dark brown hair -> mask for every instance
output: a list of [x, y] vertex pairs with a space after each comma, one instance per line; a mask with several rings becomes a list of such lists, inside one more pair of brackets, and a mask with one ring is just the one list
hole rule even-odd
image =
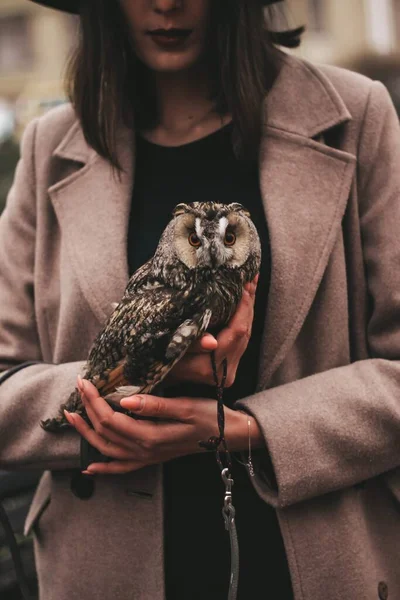
[[[139, 129], [147, 129], [157, 124], [157, 112], [156, 95], [152, 93], [150, 72], [135, 56], [126, 19], [117, 0], [86, 0], [81, 3], [79, 43], [69, 62], [66, 75], [67, 94], [81, 123], [86, 140], [95, 150], [115, 167], [120, 169], [116, 147], [116, 136], [120, 123]], [[264, 18], [261, 0], [214, 0], [211, 4], [209, 59], [209, 70], [212, 78], [216, 108], [221, 115], [231, 113], [233, 118], [233, 143], [237, 157], [248, 159], [256, 159], [261, 135], [261, 110], [263, 101], [278, 75], [282, 56], [275, 44], [293, 47], [299, 45], [302, 29], [284, 32], [271, 32]]]

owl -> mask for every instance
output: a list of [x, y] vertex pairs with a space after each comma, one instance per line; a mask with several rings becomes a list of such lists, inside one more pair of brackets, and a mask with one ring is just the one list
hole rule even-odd
[[[170, 221], [162, 234], [154, 256], [133, 274], [120, 301], [92, 345], [86, 364], [84, 377], [94, 384], [102, 397], [111, 404], [135, 393], [151, 393], [189, 349], [190, 345], [207, 331], [216, 332], [228, 323], [242, 296], [244, 284], [253, 280], [260, 268], [261, 252], [259, 236], [248, 211], [239, 203], [223, 204], [212, 202], [196, 202], [191, 204], [181, 203], [175, 207]], [[88, 419], [76, 388], [65, 404], [61, 404], [58, 416], [41, 421], [41, 425], [46, 431], [57, 432], [69, 426], [62, 409], [75, 412]]]

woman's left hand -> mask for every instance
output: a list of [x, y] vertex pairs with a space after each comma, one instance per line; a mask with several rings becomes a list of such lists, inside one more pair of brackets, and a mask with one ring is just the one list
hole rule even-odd
[[[108, 473], [113, 474], [130, 472], [150, 465], [164, 462], [180, 456], [206, 451], [199, 446], [199, 441], [206, 441], [212, 436], [218, 436], [217, 417], [217, 406], [215, 400], [194, 398], [165, 398], [147, 395], [132, 396], [121, 401], [121, 407], [143, 417], [157, 417], [157, 421], [145, 420], [137, 420], [123, 413], [115, 412], [99, 394], [95, 386], [84, 379], [82, 398], [88, 416], [92, 424], [93, 429], [76, 413], [66, 413], [69, 423], [94, 447], [104, 455], [115, 460], [105, 463], [92, 463], [85, 472], [92, 474]], [[263, 446], [263, 439], [256, 421], [251, 415], [225, 407], [225, 437], [230, 451], [238, 451], [248, 449], [248, 418], [251, 423], [252, 444], [253, 448]]]

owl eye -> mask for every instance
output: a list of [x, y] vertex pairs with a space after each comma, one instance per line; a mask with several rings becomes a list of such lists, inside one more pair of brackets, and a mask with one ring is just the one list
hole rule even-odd
[[225, 246], [232, 246], [235, 244], [236, 240], [236, 235], [231, 231], [226, 231], [225, 236], [224, 242]]
[[201, 242], [196, 233], [193, 232], [189, 234], [188, 239], [190, 245], [196, 248], [200, 247], [201, 243]]

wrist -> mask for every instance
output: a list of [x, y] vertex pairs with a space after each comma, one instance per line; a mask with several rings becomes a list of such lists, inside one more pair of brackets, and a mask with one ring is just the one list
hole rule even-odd
[[235, 452], [248, 451], [249, 445], [249, 420], [250, 422], [250, 440], [251, 448], [253, 449], [265, 447], [265, 443], [259, 426], [255, 418], [249, 414], [238, 410], [232, 410], [231, 418], [226, 424], [226, 438], [229, 450]]

